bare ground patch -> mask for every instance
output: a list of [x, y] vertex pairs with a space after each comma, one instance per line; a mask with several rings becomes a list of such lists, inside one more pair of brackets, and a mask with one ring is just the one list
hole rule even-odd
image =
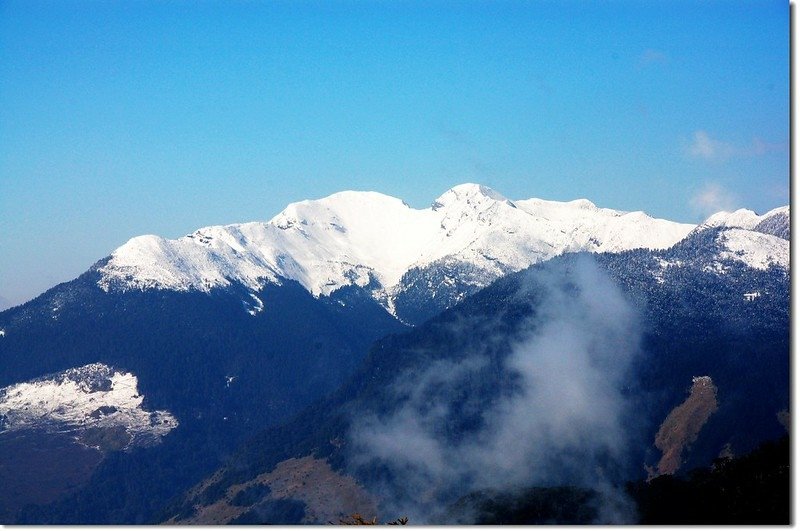
[[717, 389], [710, 377], [706, 376], [693, 378], [693, 383], [689, 395], [686, 400], [671, 411], [662, 424], [655, 437], [655, 446], [662, 452], [662, 456], [657, 465], [655, 470], [649, 469], [651, 476], [675, 473], [683, 463], [682, 457], [684, 450], [694, 442], [710, 416], [718, 409], [717, 394]]
[[[174, 517], [165, 523], [170, 524], [227, 524], [253, 513], [257, 516], [260, 510], [278, 501], [299, 502], [303, 503], [304, 513], [300, 523], [319, 523], [335, 522], [354, 513], [377, 515], [376, 503], [352, 477], [335, 472], [325, 460], [306, 456], [285, 460], [278, 464], [273, 471], [261, 474], [249, 481], [228, 487], [221, 498], [204, 505], [201, 501], [205, 491], [212, 488], [222, 478], [222, 474], [218, 472], [190, 491], [190, 501], [193, 505], [193, 513]], [[264, 516], [267, 517], [268, 509], [264, 509]]]

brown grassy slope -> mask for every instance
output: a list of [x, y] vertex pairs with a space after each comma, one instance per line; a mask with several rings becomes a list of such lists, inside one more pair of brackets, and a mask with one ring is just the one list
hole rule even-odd
[[694, 377], [689, 397], [671, 411], [662, 424], [655, 438], [655, 445], [663, 454], [656, 468], [657, 475], [674, 474], [682, 464], [682, 456], [684, 449], [693, 443], [697, 438], [701, 429], [708, 419], [718, 409], [717, 396], [717, 389], [710, 376]]
[[[219, 472], [191, 490], [188, 495], [195, 507], [194, 514], [184, 519], [172, 518], [165, 524], [199, 524], [212, 525], [229, 523], [245, 513], [264, 500], [296, 500], [305, 504], [305, 514], [302, 523], [318, 523], [337, 522], [342, 518], [354, 513], [373, 515], [377, 513], [376, 505], [367, 493], [352, 477], [340, 474], [333, 470], [325, 460], [308, 456], [281, 461], [271, 472], [261, 474], [249, 481], [228, 487], [223, 497], [205, 505], [201, 500], [206, 489], [212, 488], [223, 476]], [[246, 505], [231, 504], [239, 493], [258, 485], [269, 486], [269, 493], [259, 500], [252, 500]]]

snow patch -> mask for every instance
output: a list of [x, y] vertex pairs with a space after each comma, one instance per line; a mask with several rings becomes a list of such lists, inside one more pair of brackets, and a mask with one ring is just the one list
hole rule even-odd
[[259, 297], [254, 294], [250, 294], [250, 296], [254, 302], [254, 303], [247, 301], [243, 301], [246, 310], [250, 315], [254, 316], [263, 311], [264, 307], [263, 301]]
[[718, 255], [722, 259], [729, 259], [739, 261], [755, 269], [764, 270], [774, 266], [788, 269], [790, 262], [790, 252], [789, 248], [790, 242], [779, 237], [743, 229], [727, 229], [719, 235], [725, 249]]
[[144, 397], [138, 393], [138, 379], [134, 374], [118, 371], [101, 363], [95, 363], [30, 381], [16, 384], [0, 389], [0, 433], [28, 429], [42, 429], [61, 432], [92, 428], [111, 428], [122, 427], [132, 437], [129, 445], [148, 444], [157, 441], [177, 426], [179, 422], [167, 411], [145, 411], [142, 406]]
[[652, 270], [651, 274], [658, 284], [662, 284], [665, 282], [664, 273], [668, 268], [683, 267], [685, 263], [681, 260], [667, 260], [663, 258], [658, 257], [656, 260], [657, 268]]
[[692, 379], [692, 383], [695, 384], [703, 385], [704, 386], [708, 386], [713, 385], [713, 381], [711, 377], [709, 376], [694, 376]]
[[729, 269], [721, 263], [716, 261], [711, 264], [703, 267], [703, 271], [706, 272], [713, 273], [719, 275], [723, 275], [728, 273]]

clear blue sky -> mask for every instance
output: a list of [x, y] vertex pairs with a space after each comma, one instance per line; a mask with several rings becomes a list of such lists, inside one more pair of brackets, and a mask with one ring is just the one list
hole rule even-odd
[[321, 197], [343, 189], [375, 190], [402, 198], [415, 207], [425, 207], [447, 188], [462, 182], [480, 182], [513, 199], [536, 197], [566, 201], [584, 196], [599, 205], [695, 223], [717, 207], [746, 207], [761, 212], [789, 202], [789, 6], [783, 1], [400, 1], [72, 1], [0, 0], [0, 295], [17, 304], [79, 274], [134, 235], [150, 233], [176, 238], [201, 226], [269, 219], [291, 201]]

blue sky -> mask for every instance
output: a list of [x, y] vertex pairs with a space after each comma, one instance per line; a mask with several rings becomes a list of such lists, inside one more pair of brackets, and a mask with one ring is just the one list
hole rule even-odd
[[536, 197], [566, 201], [584, 196], [599, 205], [695, 223], [713, 210], [745, 207], [762, 212], [789, 202], [789, 4], [779, 1], [388, 1], [70, 1], [0, 1], [0, 295], [17, 304], [79, 274], [134, 235], [152, 233], [175, 238], [202, 226], [269, 219], [291, 201], [321, 197], [343, 189], [379, 190], [422, 208], [455, 183], [480, 182], [513, 199]]

